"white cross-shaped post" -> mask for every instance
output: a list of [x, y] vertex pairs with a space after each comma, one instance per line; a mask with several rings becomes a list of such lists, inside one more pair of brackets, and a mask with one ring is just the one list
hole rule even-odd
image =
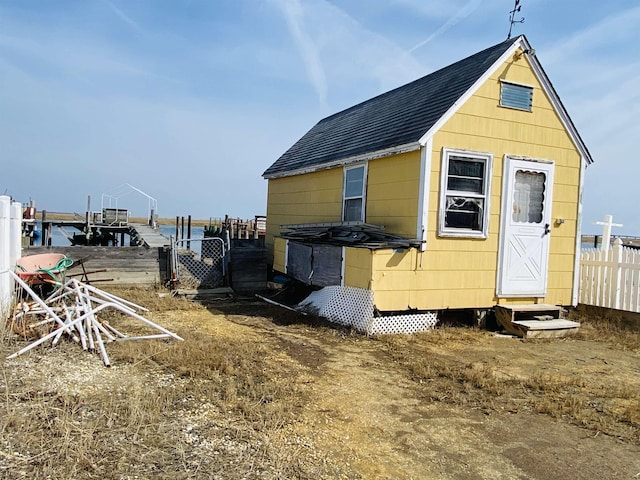
[[605, 215], [605, 221], [603, 222], [597, 221], [593, 223], [596, 225], [603, 225], [603, 236], [601, 246], [600, 244], [600, 249], [609, 249], [610, 245], [611, 231], [612, 227], [623, 227], [623, 224], [615, 224], [612, 219], [612, 215]]

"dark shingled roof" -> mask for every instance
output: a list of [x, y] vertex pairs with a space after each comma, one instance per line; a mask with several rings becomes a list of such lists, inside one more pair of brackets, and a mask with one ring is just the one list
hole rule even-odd
[[519, 37], [500, 43], [410, 83], [378, 96], [321, 120], [263, 173], [266, 177], [305, 168], [318, 166], [338, 160], [416, 142], [422, 137]]

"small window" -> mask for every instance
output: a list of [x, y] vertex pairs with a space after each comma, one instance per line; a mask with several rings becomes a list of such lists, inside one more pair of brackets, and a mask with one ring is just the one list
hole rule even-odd
[[354, 167], [345, 168], [344, 173], [343, 208], [343, 221], [364, 221], [365, 189], [365, 185], [366, 169], [364, 164]]
[[542, 223], [545, 197], [545, 189], [546, 175], [542, 172], [536, 172], [517, 170], [515, 177], [512, 218], [513, 222], [524, 223], [534, 223], [538, 224]]
[[506, 82], [501, 82], [501, 88], [500, 105], [506, 107], [513, 108], [521, 110], [530, 111], [532, 110], [532, 104], [533, 88], [528, 86], [515, 84]]
[[443, 163], [442, 168], [439, 229], [439, 235], [444, 236], [478, 237], [487, 238], [489, 212], [490, 178], [492, 155], [490, 154], [444, 149], [443, 154]]

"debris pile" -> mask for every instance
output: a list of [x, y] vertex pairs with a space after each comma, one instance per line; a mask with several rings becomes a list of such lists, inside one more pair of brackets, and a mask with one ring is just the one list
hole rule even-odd
[[[40, 298], [16, 273], [9, 272], [26, 293], [31, 297], [31, 301], [24, 300], [19, 302], [10, 324], [14, 331], [28, 338], [39, 337], [30, 344], [7, 358], [14, 358], [46, 342], [50, 342], [52, 346], [56, 345], [64, 333], [79, 344], [84, 350], [99, 351], [105, 366], [111, 366], [105, 347], [106, 342], [164, 338], [184, 339], [137, 313], [148, 311], [148, 309], [72, 278], [61, 285], [45, 299]], [[119, 331], [107, 322], [99, 320], [96, 314], [107, 309], [113, 309], [135, 319], [161, 333], [137, 336], [129, 336]]]
[[420, 247], [421, 241], [417, 239], [410, 239], [397, 235], [384, 232], [384, 227], [375, 225], [358, 223], [358, 224], [293, 225], [287, 226], [291, 231], [281, 233], [281, 237], [290, 240], [296, 240], [302, 242], [346, 246], [375, 249]]

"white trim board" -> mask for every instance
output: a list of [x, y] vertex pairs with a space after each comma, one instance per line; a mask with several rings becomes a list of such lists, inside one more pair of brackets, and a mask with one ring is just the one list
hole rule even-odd
[[419, 142], [410, 142], [412, 143], [397, 146], [364, 154], [344, 158], [330, 162], [305, 167], [294, 170], [290, 170], [262, 176], [266, 179], [273, 179], [309, 173], [334, 168], [340, 166], [346, 166], [354, 163], [358, 163], [385, 157], [418, 150], [422, 147]]
[[432, 151], [432, 139], [429, 139], [421, 150], [420, 166], [419, 189], [417, 223], [416, 238], [421, 239], [420, 251], [425, 251], [427, 247], [426, 242], [427, 238], [428, 224], [430, 188], [432, 161], [433, 152]]

